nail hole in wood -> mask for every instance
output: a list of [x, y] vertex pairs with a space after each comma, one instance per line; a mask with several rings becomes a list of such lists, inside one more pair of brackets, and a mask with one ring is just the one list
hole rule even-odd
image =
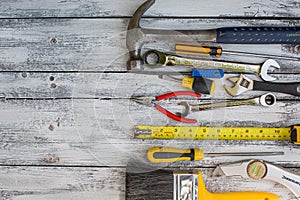
[[54, 83], [53, 83], [49, 86], [52, 88], [56, 88], [58, 86]]
[[52, 131], [54, 130], [54, 127], [51, 123], [48, 128], [51, 132]]
[[42, 161], [46, 162], [47, 163], [55, 163], [59, 161], [60, 160], [59, 157], [54, 154], [48, 154], [47, 156], [42, 159]]
[[49, 79], [50, 81], [54, 81], [55, 77], [54, 76], [50, 76]]
[[51, 37], [50, 43], [52, 44], [56, 44], [57, 42], [57, 40], [54, 36], [52, 39]]
[[22, 72], [22, 77], [25, 78], [27, 77], [27, 73], [26, 72]]
[[60, 127], [60, 120], [61, 120], [59, 116], [57, 120], [56, 119], [57, 125], [57, 127]]

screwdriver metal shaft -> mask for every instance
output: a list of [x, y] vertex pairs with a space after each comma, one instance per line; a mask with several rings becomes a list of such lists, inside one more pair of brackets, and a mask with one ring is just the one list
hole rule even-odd
[[240, 56], [244, 56], [259, 57], [266, 58], [271, 59], [269, 58], [276, 59], [281, 59], [299, 61], [300, 59], [300, 58], [294, 57], [275, 55], [258, 53], [244, 52], [233, 51], [223, 50], [221, 46], [211, 46], [207, 44], [201, 44], [187, 43], [177, 42], [176, 45], [175, 50], [176, 48], [176, 54], [189, 55], [199, 56], [206, 57], [219, 57], [223, 54], [235, 55]]
[[228, 156], [271, 156], [280, 155], [284, 155], [284, 152], [229, 152], [231, 153], [227, 152], [229, 153], [204, 153], [205, 156], [210, 157]]

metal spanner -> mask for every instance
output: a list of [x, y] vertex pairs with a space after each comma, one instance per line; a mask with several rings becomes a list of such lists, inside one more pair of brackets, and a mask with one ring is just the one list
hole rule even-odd
[[235, 163], [223, 164], [219, 165], [214, 171], [212, 176], [218, 176], [218, 177], [222, 176], [231, 177], [250, 178], [258, 180], [264, 179], [273, 181], [281, 184], [288, 188], [296, 197], [300, 200], [300, 176], [289, 172], [272, 164], [262, 160], [248, 160], [246, 161], [240, 161]]
[[270, 67], [273, 67], [279, 69], [280, 67], [278, 63], [275, 60], [271, 59], [266, 60], [263, 64], [254, 64], [240, 63], [212, 60], [196, 59], [186, 58], [174, 55], [168, 54], [155, 50], [149, 50], [144, 53], [142, 57], [144, 63], [151, 67], [159, 67], [169, 65], [193, 66], [195, 67], [208, 68], [213, 67], [211, 68], [224, 69], [238, 72], [247, 73], [252, 73], [260, 76], [263, 80], [268, 81], [272, 81], [276, 80], [276, 78], [268, 75], [268, 71]]
[[266, 107], [270, 107], [274, 105], [276, 102], [276, 98], [272, 93], [268, 93], [259, 97], [248, 99], [242, 100], [228, 101], [212, 103], [208, 104], [204, 104], [190, 105], [188, 102], [184, 101], [178, 103], [178, 105], [180, 105], [184, 106], [184, 109], [182, 113], [175, 113], [183, 117], [186, 117], [189, 113], [194, 112], [211, 109], [225, 107], [229, 107], [245, 105], [258, 105]]
[[232, 87], [225, 85], [224, 86], [224, 87], [228, 94], [232, 96], [236, 96], [246, 91], [251, 90], [266, 91], [277, 92], [294, 95], [296, 96], [300, 96], [300, 82], [284, 83], [273, 83], [258, 81], [253, 80], [249, 78], [242, 74], [241, 75], [237, 77], [233, 77], [226, 79], [234, 83], [234, 86]]

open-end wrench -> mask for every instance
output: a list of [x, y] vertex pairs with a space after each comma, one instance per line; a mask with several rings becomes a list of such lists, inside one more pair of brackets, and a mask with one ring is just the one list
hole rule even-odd
[[300, 82], [284, 83], [273, 83], [260, 81], [256, 81], [249, 78], [242, 74], [241, 75], [237, 77], [233, 77], [226, 79], [234, 83], [234, 86], [232, 87], [225, 85], [224, 86], [224, 87], [228, 94], [232, 96], [236, 96], [246, 91], [250, 90], [267, 91], [277, 92], [298, 96], [300, 96]]
[[270, 67], [273, 67], [279, 69], [280, 67], [278, 63], [275, 60], [271, 59], [266, 60], [263, 64], [254, 64], [240, 63], [221, 61], [212, 60], [196, 59], [186, 58], [174, 55], [168, 54], [155, 50], [149, 50], [144, 53], [142, 57], [144, 63], [151, 67], [158, 67], [168, 65], [172, 65], [191, 66], [205, 68], [211, 68], [211, 67], [224, 70], [224, 69], [238, 72], [247, 73], [251, 73], [259, 75], [263, 80], [268, 81], [273, 81], [277, 78], [272, 77], [267, 74]]
[[184, 101], [177, 103], [180, 105], [184, 106], [184, 110], [180, 113], [176, 113], [182, 117], [186, 117], [189, 113], [194, 112], [211, 109], [217, 108], [228, 107], [238, 106], [247, 105], [257, 105], [266, 107], [270, 107], [274, 105], [276, 102], [276, 98], [272, 93], [268, 93], [259, 97], [248, 99], [242, 100], [228, 101], [212, 103], [208, 104], [204, 104], [190, 105], [188, 102]]

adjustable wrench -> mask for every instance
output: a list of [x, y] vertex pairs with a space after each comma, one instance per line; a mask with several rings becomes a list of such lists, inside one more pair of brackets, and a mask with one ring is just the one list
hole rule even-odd
[[298, 96], [300, 96], [300, 82], [284, 83], [272, 83], [268, 82], [251, 80], [251, 79], [242, 74], [238, 77], [233, 77], [226, 79], [228, 80], [233, 83], [234, 83], [234, 86], [232, 87], [225, 85], [224, 84], [224, 89], [226, 90], [228, 94], [232, 96], [236, 96], [246, 91], [250, 90], [267, 91], [277, 92]]
[[231, 177], [250, 178], [258, 180], [264, 179], [273, 181], [281, 184], [286, 187], [300, 200], [300, 176], [291, 173], [285, 170], [265, 161], [261, 160], [248, 160], [246, 161], [241, 161], [236, 163], [222, 164], [217, 167], [213, 172], [213, 176], [222, 176]]
[[255, 64], [237, 63], [222, 61], [211, 60], [197, 59], [186, 58], [174, 55], [166, 54], [162, 52], [154, 50], [149, 50], [143, 54], [142, 59], [148, 66], [153, 67], [159, 67], [169, 65], [178, 65], [199, 67], [204, 68], [211, 67], [219, 69], [225, 69], [238, 72], [247, 73], [253, 73], [260, 76], [263, 80], [268, 81], [273, 81], [277, 78], [272, 77], [267, 74], [268, 70], [271, 66], [278, 69], [280, 68], [279, 64], [275, 60], [271, 59], [266, 60], [263, 64]]
[[194, 112], [211, 109], [225, 107], [229, 107], [245, 105], [258, 105], [266, 107], [270, 107], [274, 105], [276, 102], [276, 98], [272, 93], [268, 93], [259, 97], [243, 100], [228, 101], [206, 104], [191, 105], [185, 101], [177, 103], [180, 105], [184, 106], [185, 110], [181, 113], [177, 113], [177, 115], [179, 115], [183, 117], [187, 116], [189, 113]]

